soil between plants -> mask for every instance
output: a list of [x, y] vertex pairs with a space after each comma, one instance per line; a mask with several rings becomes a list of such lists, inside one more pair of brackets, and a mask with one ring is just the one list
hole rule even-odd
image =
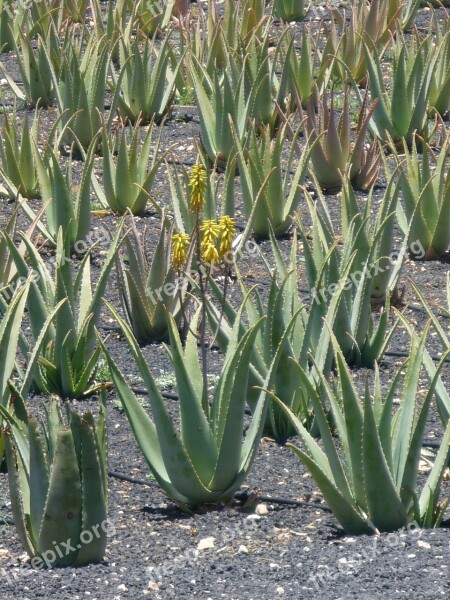
[[[110, 477], [109, 519], [111, 523], [109, 541], [104, 563], [76, 569], [31, 569], [11, 520], [7, 475], [0, 473], [0, 550], [1, 600], [31, 600], [35, 598], [66, 600], [124, 600], [129, 598], [239, 600], [283, 598], [290, 599], [355, 599], [450, 598], [450, 513], [442, 528], [435, 530], [409, 530], [386, 535], [353, 537], [344, 535], [336, 520], [325, 508], [322, 498], [312, 479], [289, 449], [263, 438], [254, 466], [243, 488], [257, 496], [254, 504], [221, 506], [188, 514], [165, 497], [157, 487], [137, 484]], [[147, 466], [134, 439], [125, 416], [119, 409], [115, 392], [110, 390], [107, 400], [110, 470], [152, 483]], [[408, 278], [416, 283], [430, 302], [446, 306], [445, 288], [448, 265], [445, 261], [425, 263], [407, 261], [400, 283], [405, 285], [405, 313], [420, 333], [426, 321], [425, 315], [406, 306], [415, 302]], [[195, 108], [175, 110], [170, 121], [164, 127], [163, 146], [174, 146], [173, 154], [188, 165], [194, 162], [199, 129]], [[139, 375], [122, 338], [111, 326], [110, 316], [105, 310], [102, 315], [102, 331], [112, 355], [130, 381], [139, 385]], [[261, 260], [253, 256], [244, 258], [239, 267], [249, 286], [256, 282], [264, 294], [269, 277]], [[155, 376], [170, 381], [171, 367], [162, 345], [154, 344], [142, 349]], [[389, 383], [403, 358], [386, 355], [380, 365], [383, 387]], [[150, 247], [155, 244], [160, 221], [149, 213], [136, 221], [140, 231], [146, 226]], [[158, 175], [154, 190], [155, 198], [171, 210], [167, 179], [162, 169]], [[409, 342], [406, 332], [399, 327], [389, 347], [390, 352], [407, 352]], [[438, 442], [443, 428], [434, 410], [427, 424], [426, 438]], [[92, 232], [97, 236], [105, 224], [113, 231], [119, 220], [116, 216], [93, 217]], [[93, 253], [91, 262], [94, 282], [98, 275], [106, 248], [101, 245]], [[112, 275], [106, 296], [120, 311], [115, 279]], [[98, 398], [92, 397], [87, 400], [72, 402], [80, 410], [98, 409]], [[217, 373], [221, 364], [221, 354], [212, 350], [209, 360], [211, 374]], [[56, 116], [52, 108], [42, 115], [43, 132], [48, 131]], [[336, 223], [339, 206], [337, 196], [328, 196], [328, 205]], [[309, 505], [293, 506], [272, 502], [264, 497], [303, 501]], [[442, 352], [435, 336], [430, 334], [428, 348], [433, 355]], [[367, 371], [355, 371], [356, 384], [362, 388]], [[287, 256], [293, 239], [288, 236], [279, 242]], [[11, 211], [13, 206], [4, 202], [1, 206], [2, 221]], [[270, 243], [260, 241], [259, 246], [265, 256], [270, 257]], [[47, 398], [35, 397], [29, 403], [33, 411]], [[426, 11], [420, 11], [416, 21], [420, 26], [427, 23]], [[177, 401], [167, 400], [170, 410], [176, 419]], [[14, 64], [13, 54], [4, 58], [7, 69]], [[240, 296], [235, 285], [230, 292], [237, 304]], [[444, 382], [449, 383], [449, 370], [448, 366], [443, 372]], [[81, 166], [74, 162], [74, 181]], [[12, 98], [4, 98], [4, 104], [12, 106]], [[302, 256], [299, 252], [299, 269], [302, 276]], [[255, 514], [263, 505], [267, 514]], [[306, 206], [300, 206], [300, 213], [305, 217]], [[443, 325], [449, 330], [450, 321], [442, 320]]]

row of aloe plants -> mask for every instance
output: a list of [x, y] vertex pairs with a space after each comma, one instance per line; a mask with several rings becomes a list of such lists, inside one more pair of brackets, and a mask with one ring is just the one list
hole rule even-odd
[[[312, 474], [332, 510], [347, 533], [374, 533], [396, 529], [414, 520], [425, 526], [438, 526], [447, 507], [439, 495], [450, 453], [450, 401], [440, 374], [446, 355], [436, 367], [425, 348], [428, 327], [421, 336], [402, 318], [411, 338], [411, 352], [383, 399], [377, 365], [394, 331], [389, 314], [404, 256], [420, 245], [422, 258], [434, 258], [446, 250], [443, 221], [447, 195], [444, 145], [434, 177], [431, 172], [432, 151], [426, 144], [427, 131], [416, 124], [427, 115], [435, 63], [425, 58], [430, 44], [416, 33], [409, 51], [394, 47], [394, 90], [402, 103], [389, 102], [382, 81], [379, 48], [400, 24], [408, 27], [407, 5], [381, 10], [384, 30], [361, 41], [373, 103], [363, 94], [355, 146], [349, 136], [349, 96], [345, 91], [343, 117], [335, 121], [333, 90], [329, 112], [326, 87], [345, 62], [334, 47], [310, 95], [295, 86], [289, 106], [284, 102], [288, 72], [266, 93], [277, 74], [266, 58], [268, 23], [263, 17], [262, 2], [244, 3], [227, 3], [224, 21], [219, 23], [211, 5], [208, 22], [211, 44], [188, 38], [186, 23], [180, 31], [187, 45], [178, 55], [165, 37], [155, 70], [161, 69], [163, 84], [154, 95], [170, 102], [173, 89], [166, 84], [166, 69], [178, 90], [192, 89], [208, 124], [202, 123], [202, 143], [211, 161], [226, 168], [222, 187], [201, 163], [189, 173], [169, 175], [175, 211], [173, 224], [154, 200], [163, 225], [153, 261], [149, 261], [134, 225], [122, 238], [122, 226], [116, 231], [94, 292], [90, 280], [90, 250], [74, 270], [71, 255], [90, 230], [89, 190], [95, 153], [102, 146], [105, 192], [92, 180], [99, 197], [111, 198], [115, 212], [134, 207], [141, 213], [146, 200], [132, 184], [151, 182], [164, 157], [153, 153], [151, 169], [147, 170], [151, 129], [138, 152], [138, 123], [161, 118], [165, 111], [144, 110], [125, 89], [152, 88], [150, 65], [156, 42], [144, 42], [143, 54], [131, 35], [141, 3], [125, 28], [126, 3], [109, 4], [106, 26], [96, 17], [97, 31], [109, 38], [120, 29], [117, 46], [100, 46], [92, 36], [82, 54], [82, 42], [67, 35], [67, 53], [56, 67], [45, 43], [58, 44], [58, 23], [45, 11], [25, 36], [23, 22], [12, 43], [38, 35], [38, 46], [60, 113], [53, 139], [40, 155], [36, 134], [25, 127], [20, 150], [13, 126], [5, 125], [4, 163], [14, 165], [22, 178], [15, 181], [4, 165], [5, 183], [11, 192], [40, 189], [47, 222], [25, 202], [21, 204], [32, 222], [18, 247], [14, 241], [16, 212], [1, 239], [3, 285], [14, 294], [2, 300], [0, 334], [2, 352], [1, 413], [4, 423], [1, 449], [6, 451], [14, 519], [25, 550], [37, 560], [55, 554], [52, 564], [83, 564], [103, 558], [107, 532], [85, 545], [81, 533], [105, 521], [108, 494], [105, 410], [102, 406], [97, 424], [89, 413], [81, 416], [53, 400], [40, 425], [27, 414], [26, 397], [35, 390], [68, 398], [86, 395], [96, 388], [95, 370], [102, 350], [118, 395], [155, 479], [172, 500], [191, 505], [229, 500], [249, 472], [264, 429], [283, 443], [296, 431], [304, 445], [294, 450]], [[144, 410], [96, 330], [106, 283], [115, 262], [125, 319], [109, 304], [108, 309], [120, 326], [149, 393], [151, 415]], [[278, 275], [271, 272], [267, 302], [238, 275], [243, 299], [238, 309], [228, 301], [228, 277], [251, 231], [261, 227], [271, 240]], [[312, 224], [310, 233], [299, 219], [297, 225], [307, 266], [309, 295], [302, 296], [298, 287], [296, 236], [288, 265], [275, 238], [290, 226], [310, 160], [318, 201], [304, 193]], [[180, 429], [176, 427], [137, 342], [166, 338], [179, 392]], [[392, 174], [384, 161], [388, 182], [375, 222], [371, 222], [373, 188], [380, 162], [377, 143], [367, 150], [364, 143], [369, 128], [382, 140], [390, 142], [397, 162], [402, 161], [394, 147], [404, 142], [406, 160]], [[417, 482], [425, 422], [434, 397], [445, 429], [441, 445], [420, 496]], [[64, 174], [57, 151], [67, 141], [85, 162], [76, 198], [72, 197], [71, 163]], [[225, 358], [214, 392], [208, 388], [207, 323]], [[235, 240], [233, 184], [238, 165], [248, 220], [243, 234]], [[347, 365], [375, 366], [374, 392], [359, 397]], [[36, 229], [56, 246], [57, 255], [53, 273], [29, 239]], [[135, 124], [129, 147], [124, 132], [114, 142], [108, 135], [115, 109]], [[334, 228], [322, 190], [341, 189], [341, 224]], [[291, 113], [305, 111], [306, 150], [300, 148]], [[288, 167], [294, 170], [292, 180], [282, 177], [282, 136], [290, 136]], [[281, 61], [304, 72], [307, 61], [296, 56], [290, 41]], [[103, 117], [106, 71], [111, 75], [113, 96], [109, 121]], [[431, 381], [422, 407], [416, 404], [421, 365]], [[351, 21], [353, 27], [372, 23], [377, 13], [363, 6]], [[395, 214], [404, 233], [397, 261], [392, 261]], [[364, 210], [360, 212], [352, 186], [372, 188]], [[418, 292], [445, 349], [449, 343], [436, 317]], [[281, 192], [288, 199], [276, 221], [270, 199]], [[212, 136], [226, 128], [229, 154], [213, 144]], [[406, 374], [398, 410], [392, 408], [404, 367]], [[75, 548], [58, 557], [53, 549], [70, 539]], [[21, 330], [25, 308], [33, 342]], [[246, 403], [251, 409], [251, 424], [243, 436]], [[379, 319], [372, 314], [373, 304], [385, 305]], [[114, 58], [121, 65], [117, 77], [110, 67]], [[289, 8], [289, 2], [277, 2], [277, 12]], [[256, 123], [244, 140], [249, 117]], [[138, 25], [152, 27], [154, 14]], [[218, 269], [225, 282], [221, 287], [214, 276]], [[311, 39], [304, 35], [301, 47], [310, 48]], [[423, 146], [420, 161], [415, 139]], [[131, 206], [121, 204], [120, 198], [129, 197]], [[191, 62], [186, 70], [183, 58], [189, 54]], [[356, 88], [361, 79], [350, 71]], [[166, 11], [157, 27], [169, 19]], [[118, 252], [123, 242], [127, 258]], [[223, 63], [221, 80], [215, 72]], [[195, 315], [189, 320], [188, 302]]]
[[[202, 151], [216, 167], [225, 167], [226, 190], [231, 198], [232, 178], [237, 167], [241, 175], [244, 207], [256, 236], [269, 237], [269, 222], [278, 236], [286, 232], [301, 198], [299, 187], [310, 170], [323, 191], [337, 191], [348, 172], [353, 188], [368, 189], [378, 181], [380, 160], [380, 142], [387, 143], [395, 155], [405, 144], [415, 157], [416, 144], [425, 150], [421, 166], [417, 157], [406, 160], [404, 190], [406, 207], [398, 206], [400, 225], [405, 232], [412, 220], [411, 244], [418, 228], [428, 257], [438, 257], [449, 248], [445, 224], [448, 217], [444, 149], [439, 158], [440, 176], [427, 178], [427, 163], [435, 158], [426, 141], [443, 128], [427, 119], [433, 106], [440, 114], [447, 111], [449, 92], [448, 50], [450, 33], [437, 28], [437, 47], [430, 34], [423, 36], [416, 31], [407, 42], [400, 36], [379, 50], [374, 42], [374, 34], [367, 35], [363, 50], [369, 90], [362, 94], [350, 69], [345, 72], [356, 87], [352, 94], [348, 86], [337, 93], [335, 67], [347, 64], [337, 51], [312, 51], [311, 33], [302, 34], [300, 56], [296, 55], [295, 40], [286, 29], [275, 48], [274, 59], [269, 58], [269, 30], [265, 22], [256, 20], [238, 45], [226, 16], [220, 22], [211, 6], [210, 41], [186, 38], [186, 30], [179, 31], [179, 54], [167, 35], [156, 50], [155, 42], [128, 35], [118, 39], [121, 68], [117, 74], [112, 62], [112, 49], [91, 34], [84, 48], [83, 39], [67, 31], [61, 46], [55, 25], [44, 42], [28, 46], [21, 67], [23, 90], [8, 76], [12, 88], [18, 97], [46, 103], [42, 86], [46, 76], [60, 113], [42, 156], [37, 143], [38, 113], [30, 130], [26, 119], [20, 145], [13, 125], [6, 119], [1, 147], [2, 174], [6, 184], [5, 195], [42, 196], [48, 226], [38, 223], [41, 233], [55, 244], [59, 226], [66, 228], [70, 218], [72, 243], [84, 237], [89, 228], [89, 191], [92, 183], [101, 207], [142, 214], [149, 202], [156, 174], [169, 155], [160, 151], [162, 128], [157, 135], [155, 124], [170, 110], [168, 104], [175, 92], [191, 87], [199, 109]], [[65, 174], [57, 154], [64, 142], [71, 144], [69, 152], [84, 159], [82, 184], [74, 200], [71, 191], [71, 161]], [[111, 131], [115, 110], [135, 126]], [[351, 133], [350, 104], [360, 103], [356, 136]], [[391, 83], [387, 85], [382, 75], [388, 51], [393, 55]], [[109, 117], [103, 112], [108, 75], [112, 81], [112, 97]], [[92, 173], [98, 150], [102, 155], [103, 186]], [[152, 122], [141, 145], [139, 124]], [[286, 136], [289, 140], [287, 165], [281, 165]], [[410, 174], [415, 169], [415, 187], [405, 192]], [[32, 40], [22, 32], [20, 54]], [[179, 176], [175, 172], [171, 177], [172, 189], [179, 188]], [[426, 194], [420, 194], [421, 180], [429, 180]], [[23, 207], [32, 220], [36, 217], [26, 202]], [[421, 208], [424, 203], [436, 205], [424, 214]], [[298, 138], [306, 135], [307, 143], [302, 151]], [[62, 198], [60, 211], [52, 198]], [[303, 116], [300, 128], [294, 118]], [[29, 86], [40, 84], [34, 93]], [[152, 153], [150, 166], [146, 156]], [[375, 17], [367, 16], [369, 25]]]

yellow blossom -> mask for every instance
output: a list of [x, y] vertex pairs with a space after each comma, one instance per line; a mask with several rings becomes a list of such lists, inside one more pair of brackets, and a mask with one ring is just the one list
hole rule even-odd
[[185, 263], [187, 258], [187, 250], [189, 246], [190, 240], [189, 235], [180, 232], [173, 235], [172, 238], [172, 264], [174, 269], [177, 270], [181, 269]]
[[200, 214], [204, 204], [206, 189], [206, 175], [205, 170], [202, 164], [197, 163], [192, 166], [189, 178], [189, 186], [191, 189], [190, 208], [193, 213]]
[[206, 263], [211, 264], [218, 261], [219, 255], [216, 247], [214, 243], [209, 241], [201, 243], [202, 258]]
[[220, 234], [220, 230], [218, 222], [215, 220], [204, 220], [200, 228], [202, 235], [202, 243], [213, 243], [218, 238]]
[[220, 240], [220, 247], [219, 251], [221, 258], [228, 252], [232, 249], [232, 243], [235, 231], [234, 219], [226, 215], [225, 215], [220, 218], [218, 223]]

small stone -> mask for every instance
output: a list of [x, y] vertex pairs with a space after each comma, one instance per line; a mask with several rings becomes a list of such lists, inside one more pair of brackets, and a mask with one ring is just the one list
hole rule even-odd
[[156, 591], [159, 590], [160, 586], [157, 582], [153, 581], [149, 581], [148, 586], [147, 584], [147, 589], [150, 590]]
[[261, 519], [261, 517], [257, 514], [251, 514], [246, 517], [246, 520], [252, 521], [256, 521]]
[[117, 589], [121, 591], [128, 591], [128, 589], [124, 584], [120, 584]]
[[214, 547], [215, 538], [213, 537], [208, 537], [200, 540], [198, 544], [197, 549], [200, 550], [209, 549]]
[[419, 540], [417, 543], [418, 546], [426, 549], [430, 549], [431, 547], [431, 545], [425, 541]]
[[267, 515], [268, 514], [268, 510], [266, 505], [264, 504], [258, 504], [255, 511], [256, 513], [256, 515], [263, 516]]
[[284, 593], [284, 588], [280, 586], [279, 585], [276, 589], [276, 593], [279, 595], [283, 595]]
[[249, 551], [245, 545], [240, 545], [238, 549], [238, 553], [243, 554], [248, 554]]

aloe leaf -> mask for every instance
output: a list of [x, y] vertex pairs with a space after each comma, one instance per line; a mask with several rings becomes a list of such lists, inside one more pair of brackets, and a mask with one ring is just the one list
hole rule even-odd
[[76, 398], [80, 397], [87, 393], [86, 391], [94, 373], [99, 357], [101, 348], [97, 347], [87, 361], [84, 369], [80, 371], [75, 374], [76, 378], [74, 382], [74, 386], [73, 395]]
[[[339, 380], [343, 404], [344, 422], [339, 429], [339, 437], [344, 446], [345, 441], [347, 464], [352, 473], [351, 478], [356, 501], [360, 507], [365, 509], [366, 505], [366, 501], [364, 489], [364, 473], [361, 443], [363, 435], [363, 416], [359, 399], [352, 381], [350, 373], [337, 341], [332, 334], [332, 339], [339, 375]], [[339, 412], [335, 401], [331, 405], [334, 415]]]
[[402, 401], [396, 438], [393, 445], [393, 465], [394, 469], [392, 474], [395, 482], [399, 485], [402, 480], [412, 435], [412, 430], [415, 417], [415, 409], [417, 390], [422, 361], [423, 352], [430, 324], [428, 323], [423, 332], [419, 341], [416, 335], [412, 336], [410, 353], [411, 357], [408, 363], [403, 392], [402, 397]]
[[248, 376], [248, 363], [253, 344], [263, 319], [258, 324], [249, 330], [240, 341], [235, 353], [230, 359], [226, 360], [221, 375], [221, 380], [216, 389], [213, 402], [220, 405], [216, 421], [216, 440], [218, 451], [216, 466], [214, 474], [209, 486], [213, 490], [223, 490], [231, 485], [240, 469], [242, 447], [239, 442], [242, 438], [246, 398], [242, 391], [246, 389]]
[[403, 47], [396, 63], [396, 68], [394, 72], [393, 83], [391, 107], [391, 115], [392, 123], [399, 138], [406, 136], [409, 131], [411, 116], [411, 108], [409, 104], [406, 77], [405, 48]]
[[[177, 384], [177, 388], [180, 392], [180, 435], [182, 443], [203, 484], [207, 487], [213, 473], [217, 458], [217, 446], [206, 415], [202, 407], [202, 391], [198, 396], [199, 386], [191, 377], [196, 373], [198, 377], [198, 368], [192, 373], [187, 367], [179, 336], [174, 319], [170, 314], [168, 318], [170, 339], [171, 343], [170, 350], [170, 355], [174, 368]], [[185, 352], [194, 352], [197, 359], [197, 348], [191, 344]]]
[[[218, 150], [212, 132], [215, 132], [215, 114], [213, 104], [209, 98], [203, 80], [208, 77], [194, 55], [192, 58], [192, 67], [190, 71], [194, 86], [194, 89], [198, 105], [202, 115], [202, 119], [200, 119], [201, 135], [202, 142], [209, 157], [213, 160], [217, 154]], [[220, 118], [220, 115], [216, 115], [216, 118]], [[198, 76], [201, 72], [202, 77]]]
[[17, 346], [22, 319], [29, 291], [29, 282], [21, 288], [13, 299], [0, 324], [0, 386], [1, 402], [4, 404], [7, 392], [7, 380], [11, 377], [15, 362]]
[[302, 461], [311, 473], [320, 489], [327, 503], [340, 523], [348, 533], [372, 533], [372, 531], [358, 511], [353, 499], [343, 494], [340, 487], [336, 482], [326, 455], [321, 449], [314, 439], [288, 407], [281, 402], [276, 396], [272, 395], [273, 401], [277, 402], [279, 406], [289, 417], [298, 434], [301, 438], [308, 450], [309, 454], [290, 444], [287, 445]]
[[38, 337], [34, 343], [32, 352], [28, 359], [27, 368], [21, 383], [20, 391], [23, 396], [27, 396], [32, 385], [37, 376], [36, 372], [41, 355], [43, 346], [47, 338], [47, 334], [52, 324], [55, 317], [61, 306], [67, 300], [61, 300], [54, 308], [48, 315], [48, 316], [42, 327]]
[[428, 390], [414, 428], [410, 446], [401, 484], [400, 489], [403, 504], [407, 506], [408, 501], [413, 497], [416, 487], [420, 457], [425, 429], [429, 410], [441, 369], [450, 350], [448, 350], [442, 358], [437, 368]]
[[[83, 543], [76, 557], [76, 564], [81, 565], [93, 562], [100, 562], [103, 558], [106, 547], [106, 534], [104, 527], [107, 517], [107, 504], [104, 492], [102, 470], [100, 465], [102, 458], [99, 454], [96, 441], [94, 427], [84, 418], [81, 422], [81, 482], [83, 499], [82, 504], [82, 531], [88, 531], [93, 532], [93, 539], [88, 543]], [[92, 502], [93, 497], [96, 501]]]
[[[70, 430], [61, 429], [58, 434], [52, 468], [50, 472], [48, 492], [38, 541], [39, 551], [41, 555], [46, 551], [54, 549], [55, 544], [62, 547], [61, 543], [70, 539], [73, 543], [79, 540], [82, 522], [82, 493], [77, 459], [72, 434]], [[78, 551], [69, 550], [62, 558], [58, 558], [58, 565], [68, 565], [74, 562]]]
[[114, 385], [117, 391], [119, 398], [126, 413], [137, 442], [153, 474], [161, 487], [169, 497], [182, 502], [188, 502], [187, 498], [179, 493], [173, 485], [167, 471], [160, 447], [158, 434], [155, 424], [148, 415], [135, 395], [127, 384], [125, 379], [111, 358], [108, 352], [99, 338], [99, 343], [105, 355]]
[[348, 534], [369, 534], [374, 532], [355, 507], [341, 492], [339, 488], [333, 482], [308, 455], [289, 443], [288, 445], [298, 457], [303, 462], [314, 478], [326, 501], [336, 518]]
[[440, 487], [444, 471], [448, 462], [450, 454], [450, 420], [447, 425], [437, 454], [433, 466], [425, 484], [421, 495], [419, 499], [419, 505], [421, 518], [425, 514], [427, 505], [432, 503], [435, 507], [439, 497]]
[[376, 527], [381, 531], [394, 531], [406, 525], [408, 521], [406, 511], [397, 492], [396, 486], [391, 474], [383, 452], [373, 412], [370, 396], [366, 395], [364, 405], [364, 417], [362, 451], [363, 455], [364, 477], [368, 509], [370, 518]]
[[30, 491], [30, 517], [32, 536], [36, 541], [39, 537], [39, 533], [41, 528], [41, 522], [47, 497], [49, 482], [49, 476], [42, 438], [39, 432], [37, 420], [30, 418], [28, 425], [28, 435], [30, 451], [30, 456], [29, 475], [30, 479], [29, 483]]
[[34, 542], [31, 538], [27, 528], [24, 508], [22, 504], [22, 492], [20, 482], [18, 462], [20, 460], [15, 451], [10, 436], [7, 436], [6, 441], [5, 450], [8, 466], [8, 477], [11, 508], [16, 529], [23, 547], [30, 556], [36, 555], [36, 548]]

